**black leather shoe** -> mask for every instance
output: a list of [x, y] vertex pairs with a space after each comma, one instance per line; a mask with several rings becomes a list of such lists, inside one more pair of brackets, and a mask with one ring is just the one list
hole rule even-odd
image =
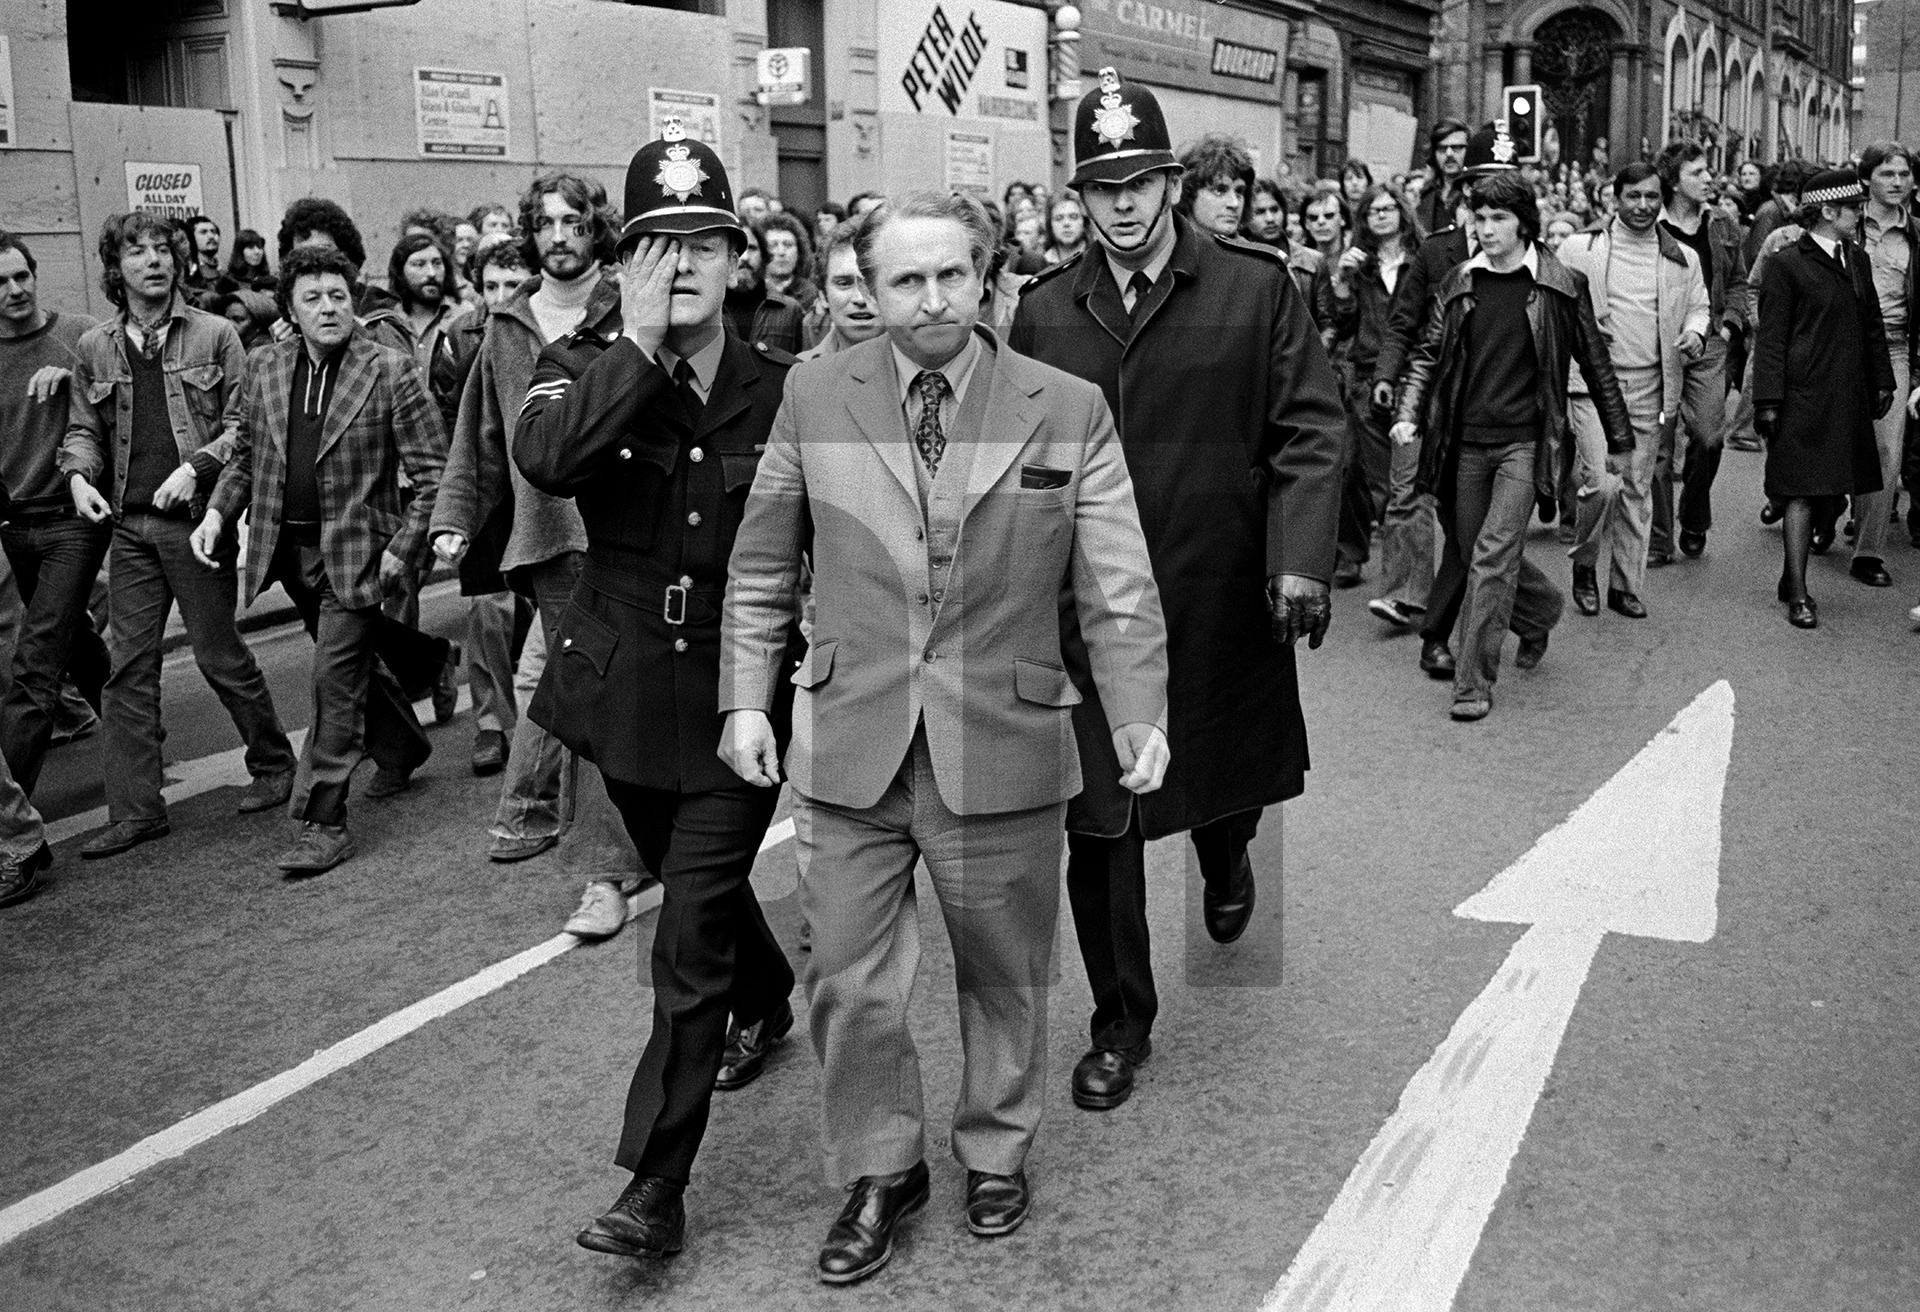
[[1813, 555], [1824, 555], [1831, 546], [1834, 538], [1834, 528], [1830, 525], [1823, 528], [1817, 525], [1811, 529], [1809, 547]]
[[1109, 1110], [1126, 1101], [1133, 1090], [1135, 1067], [1145, 1064], [1151, 1055], [1151, 1040], [1145, 1038], [1137, 1046], [1119, 1049], [1097, 1048], [1088, 1051], [1076, 1065], [1072, 1074], [1072, 1096], [1076, 1105], [1087, 1110]]
[[1872, 587], [1892, 587], [1893, 579], [1881, 560], [1871, 557], [1860, 557], [1850, 563], [1849, 573], [1855, 580]]
[[276, 776], [263, 776], [252, 779], [237, 801], [237, 811], [241, 814], [251, 814], [274, 809], [285, 805], [291, 796], [294, 780], [292, 771]]
[[849, 1189], [849, 1200], [829, 1232], [818, 1259], [819, 1279], [828, 1284], [850, 1284], [863, 1279], [882, 1269], [893, 1256], [893, 1233], [898, 1223], [928, 1202], [930, 1176], [923, 1160], [904, 1172], [892, 1175], [860, 1177]]
[[50, 846], [43, 842], [35, 851], [19, 861], [12, 861], [0, 856], [0, 906], [7, 906], [26, 900], [41, 891], [45, 883], [43, 876], [52, 864], [53, 855]]
[[720, 1091], [735, 1091], [753, 1082], [762, 1072], [770, 1052], [792, 1029], [794, 1018], [790, 1003], [784, 1000], [773, 1014], [749, 1026], [730, 1027], [729, 1040], [713, 1087]]
[[1637, 595], [1629, 591], [1610, 588], [1608, 592], [1607, 606], [1611, 610], [1630, 619], [1645, 619], [1648, 613], [1644, 605]]
[[1364, 575], [1363, 565], [1359, 563], [1345, 562], [1337, 565], [1332, 580], [1333, 587], [1344, 589], [1357, 586], [1363, 581]]
[[1673, 557], [1668, 552], [1650, 552], [1648, 557], [1647, 564], [1649, 568], [1663, 568], [1669, 566], [1673, 563]]
[[1216, 943], [1226, 944], [1234, 942], [1242, 935], [1250, 920], [1256, 899], [1256, 886], [1249, 856], [1243, 852], [1223, 888], [1216, 891], [1210, 884], [1203, 888], [1203, 920], [1210, 936]]
[[1682, 529], [1679, 535], [1679, 545], [1681, 553], [1690, 558], [1698, 557], [1703, 553], [1707, 538], [1706, 533]]
[[1778, 522], [1782, 518], [1784, 508], [1781, 503], [1769, 500], [1761, 509], [1759, 517], [1762, 525], [1770, 526]]
[[140, 844], [166, 836], [170, 833], [170, 824], [166, 819], [155, 821], [118, 821], [109, 825], [94, 837], [81, 846], [80, 853], [85, 859], [99, 859], [121, 854]]
[[376, 766], [376, 770], [365, 790], [365, 797], [369, 799], [384, 799], [399, 795], [411, 787], [413, 776], [412, 771], [392, 771], [383, 766]]
[[1791, 625], [1802, 629], [1813, 629], [1818, 627], [1817, 610], [1812, 598], [1808, 597], [1788, 603], [1788, 618]]
[[1455, 659], [1445, 641], [1437, 639], [1427, 639], [1423, 641], [1419, 662], [1420, 668], [1435, 680], [1452, 680], [1456, 669]]
[[1531, 670], [1540, 664], [1549, 644], [1549, 635], [1543, 634], [1536, 638], [1522, 638], [1519, 643], [1514, 660], [1515, 668], [1521, 670]]
[[1596, 569], [1592, 567], [1583, 567], [1575, 565], [1572, 571], [1572, 597], [1580, 614], [1587, 616], [1597, 616], [1600, 609]]
[[968, 1170], [966, 1216], [969, 1230], [975, 1235], [989, 1237], [1005, 1235], [1018, 1228], [1027, 1216], [1031, 1202], [1030, 1190], [1023, 1170], [1007, 1176]]
[[680, 1252], [684, 1244], [685, 1221], [682, 1183], [661, 1178], [636, 1175], [609, 1211], [596, 1218], [575, 1237], [581, 1247], [600, 1252], [633, 1257], [663, 1258]]

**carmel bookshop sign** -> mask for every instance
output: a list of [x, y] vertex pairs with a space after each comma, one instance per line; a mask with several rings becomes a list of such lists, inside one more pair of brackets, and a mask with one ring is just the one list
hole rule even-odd
[[1085, 0], [1080, 58], [1083, 71], [1113, 65], [1126, 79], [1278, 104], [1281, 100], [1287, 31], [1285, 22], [1204, 0]]
[[993, 118], [1037, 123], [1044, 120], [1044, 71], [1047, 66], [1045, 11], [996, 0], [886, 0], [880, 17], [880, 110], [960, 119]]

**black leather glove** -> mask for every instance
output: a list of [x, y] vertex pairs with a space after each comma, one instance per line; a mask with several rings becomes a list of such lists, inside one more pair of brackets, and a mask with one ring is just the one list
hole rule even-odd
[[1876, 392], [1874, 418], [1878, 419], [1884, 416], [1891, 407], [1895, 394], [1892, 389], [1881, 389]]
[[1774, 438], [1778, 424], [1780, 407], [1776, 405], [1764, 405], [1755, 407], [1754, 418], [1754, 429], [1760, 436], [1769, 440]]
[[1267, 592], [1274, 640], [1282, 646], [1292, 646], [1297, 638], [1308, 637], [1310, 649], [1317, 649], [1322, 643], [1331, 619], [1331, 603], [1327, 585], [1310, 579], [1297, 578], [1293, 596], [1283, 590], [1283, 579], [1296, 576], [1273, 575], [1268, 579]]

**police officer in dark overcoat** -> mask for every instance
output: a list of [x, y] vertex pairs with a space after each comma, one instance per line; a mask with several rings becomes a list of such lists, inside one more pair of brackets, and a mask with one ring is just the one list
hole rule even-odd
[[[685, 1229], [682, 1198], [725, 1058], [735, 1085], [756, 1073], [768, 1047], [791, 1029], [793, 972], [762, 914], [748, 879], [779, 792], [747, 785], [717, 756], [720, 615], [734, 535], [794, 357], [769, 346], [750, 346], [725, 329], [724, 300], [729, 274], [746, 241], [718, 155], [673, 123], [633, 157], [626, 180], [621, 311], [616, 326], [584, 327], [542, 351], [513, 440], [512, 456], [529, 482], [547, 493], [574, 497], [589, 536], [586, 560], [528, 714], [596, 767], [643, 860], [665, 887], [651, 958], [655, 1000], [651, 1034], [632, 1081], [616, 1162], [635, 1174], [613, 1207], [577, 1236], [585, 1248], [657, 1258], [680, 1250]], [[790, 723], [791, 688], [773, 714], [783, 748]], [[797, 629], [788, 636], [796, 662], [802, 650]], [[739, 1028], [729, 1048], [729, 1013]]]
[[1229, 943], [1242, 934], [1254, 909], [1254, 875], [1247, 851], [1265, 807], [1302, 793], [1308, 759], [1292, 641], [1306, 633], [1317, 648], [1326, 626], [1347, 425], [1339, 388], [1303, 298], [1275, 249], [1201, 232], [1175, 213], [1182, 179], [1155, 96], [1106, 69], [1076, 111], [1074, 186], [1081, 190], [1095, 244], [1027, 284], [1009, 336], [1011, 348], [1100, 385], [1117, 421], [1168, 624], [1169, 734], [1174, 762], [1159, 793], [1137, 798], [1125, 790], [1078, 637], [1069, 630], [1066, 649], [1084, 699], [1074, 712], [1086, 789], [1069, 806], [1069, 898], [1094, 998], [1091, 1048], [1072, 1074], [1075, 1101], [1089, 1109], [1111, 1108], [1129, 1097], [1157, 1010], [1146, 918], [1144, 843], [1189, 830], [1205, 885], [1203, 917], [1213, 939]]

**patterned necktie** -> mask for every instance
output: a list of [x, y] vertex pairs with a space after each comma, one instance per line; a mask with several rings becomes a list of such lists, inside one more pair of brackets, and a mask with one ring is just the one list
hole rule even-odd
[[914, 428], [914, 439], [930, 477], [935, 475], [946, 444], [940, 416], [942, 404], [951, 391], [946, 375], [937, 371], [922, 371], [915, 376], [911, 388], [920, 405], [920, 413]]
[[1129, 282], [1129, 289], [1135, 298], [1129, 314], [1136, 319], [1141, 313], [1154, 284], [1152, 278], [1143, 271], [1135, 271]]

